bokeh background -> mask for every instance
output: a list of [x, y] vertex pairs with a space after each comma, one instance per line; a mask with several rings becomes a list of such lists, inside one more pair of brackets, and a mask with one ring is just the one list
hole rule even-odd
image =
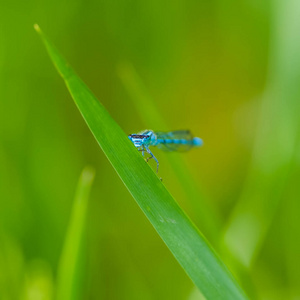
[[[90, 197], [86, 229], [86, 241], [80, 292], [76, 299], [201, 299], [193, 285], [140, 210], [93, 138], [50, 60], [32, 24], [38, 23], [127, 134], [145, 129], [164, 130], [189, 129], [204, 140], [204, 147], [185, 154], [170, 154], [153, 150], [160, 162], [160, 175], [170, 192], [211, 242], [252, 299], [300, 299], [299, 186], [299, 162], [300, 32], [300, 3], [296, 0], [231, 0], [183, 0], [165, 1], [161, 0], [73, 1], [8, 1], [0, 0], [0, 299], [54, 299], [59, 262], [68, 226], [76, 188], [81, 171], [87, 165], [93, 166], [96, 174]], [[145, 121], [124, 82], [124, 65], [129, 66], [143, 84], [143, 91], [164, 120], [167, 128], [157, 128], [154, 115], [153, 122]], [[198, 197], [189, 197], [170, 163], [169, 156], [185, 165], [180, 174], [198, 191]], [[207, 217], [216, 228], [214, 237], [201, 216], [207, 212], [199, 203], [206, 203], [213, 215]]]

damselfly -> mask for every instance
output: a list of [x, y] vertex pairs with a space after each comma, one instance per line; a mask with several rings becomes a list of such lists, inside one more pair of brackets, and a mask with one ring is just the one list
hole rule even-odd
[[200, 147], [203, 143], [202, 139], [197, 137], [193, 137], [189, 130], [183, 130], [168, 132], [155, 132], [151, 130], [145, 130], [136, 134], [132, 134], [128, 136], [138, 150], [142, 152], [143, 157], [145, 151], [152, 156], [147, 158], [147, 161], [152, 158], [156, 161], [157, 165], [157, 173], [158, 171], [159, 163], [157, 159], [150, 150], [148, 146], [156, 146], [161, 149], [165, 151], [177, 151], [182, 152], [190, 150], [193, 147]]

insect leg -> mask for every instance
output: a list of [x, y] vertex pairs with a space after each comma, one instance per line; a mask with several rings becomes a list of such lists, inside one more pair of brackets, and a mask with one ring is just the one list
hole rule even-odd
[[138, 151], [142, 151], [142, 155], [144, 156], [144, 152], [145, 150], [143, 145], [142, 144], [141, 148], [138, 149]]
[[156, 161], [157, 165], [157, 174], [158, 172], [159, 162], [158, 161], [154, 155], [153, 154], [148, 147], [145, 146], [145, 148], [148, 154], [149, 153], [151, 156], [150, 160], [152, 158]]

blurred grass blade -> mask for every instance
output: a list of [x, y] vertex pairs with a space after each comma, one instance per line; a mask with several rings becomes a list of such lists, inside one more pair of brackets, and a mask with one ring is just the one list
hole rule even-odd
[[[195, 182], [192, 175], [189, 171], [189, 169], [180, 156], [167, 155], [168, 158], [180, 185], [182, 186], [187, 197], [192, 204], [197, 216], [197, 224], [199, 224], [201, 230], [209, 240], [216, 243], [218, 240], [220, 229], [219, 219], [216, 214], [209, 205], [202, 194], [198, 183]], [[123, 63], [118, 66], [118, 72], [121, 79], [130, 96], [135, 107], [139, 113], [142, 120], [144, 120], [145, 128], [149, 127], [155, 130], [164, 131], [169, 131], [170, 129], [166, 124], [160, 113], [156, 107], [152, 98], [149, 94], [140, 77], [130, 63]]]
[[286, 277], [288, 281], [288, 285], [291, 299], [300, 299], [300, 286], [299, 282], [300, 274], [300, 261], [299, 257], [300, 253], [299, 232], [300, 226], [300, 220], [299, 216], [300, 210], [300, 200], [299, 202], [300, 188], [299, 182], [300, 174], [300, 135], [298, 141], [296, 148], [297, 148], [297, 159], [293, 165], [289, 182], [285, 190], [285, 200], [280, 207], [281, 210], [279, 226], [284, 230], [281, 230], [279, 239], [283, 242], [286, 267]]
[[36, 25], [35, 28], [42, 38], [54, 64], [63, 78], [79, 110], [103, 151], [130, 192], [170, 250], [193, 281], [208, 299], [246, 299], [245, 295], [230, 273], [212, 249], [206, 240], [174, 200], [155, 173], [145, 161], [116, 122], [112, 118], [103, 106], [95, 97], [86, 86], [72, 70], [56, 49], [49, 41]]
[[23, 284], [22, 280], [23, 280], [25, 272], [25, 267], [23, 254], [20, 246], [15, 239], [4, 231], [4, 227], [1, 219], [0, 220], [0, 283], [0, 293], [1, 299], [20, 299], [20, 295], [22, 294]]
[[300, 82], [300, 34], [293, 29], [300, 25], [300, 2], [293, 0], [278, 0], [272, 2], [273, 10], [273, 17], [271, 31], [271, 58], [269, 72], [268, 84], [262, 104], [262, 108], [249, 175], [239, 202], [228, 222], [224, 235], [224, 244], [234, 256], [246, 267], [250, 267], [259, 252], [278, 206], [284, 194], [284, 189], [289, 179], [291, 167], [295, 162], [297, 151], [295, 146], [299, 137]]
[[54, 286], [53, 281], [52, 270], [50, 264], [46, 261], [45, 261], [39, 259], [35, 259], [26, 264], [22, 296], [15, 299], [30, 300], [36, 300], [40, 299], [47, 300], [53, 300], [54, 292]]
[[94, 170], [88, 167], [86, 167], [81, 174], [77, 188], [70, 221], [65, 240], [58, 269], [57, 292], [56, 300], [61, 300], [82, 299], [81, 294], [83, 274], [82, 269], [84, 257], [83, 259], [85, 227], [88, 199], [90, 190], [94, 177]]
[[284, 235], [283, 240], [285, 247], [285, 257], [287, 269], [287, 277], [289, 282], [289, 286], [291, 293], [291, 299], [300, 299], [300, 286], [299, 282], [300, 274], [300, 261], [299, 257], [300, 253], [300, 245], [299, 240], [300, 239], [296, 238], [296, 243], [294, 238], [299, 236], [300, 221], [299, 217], [300, 207], [299, 197], [298, 197], [300, 190], [299, 181], [300, 171], [298, 166], [297, 172], [296, 170], [290, 185], [288, 188], [286, 201], [283, 210], [282, 222], [284, 230]]

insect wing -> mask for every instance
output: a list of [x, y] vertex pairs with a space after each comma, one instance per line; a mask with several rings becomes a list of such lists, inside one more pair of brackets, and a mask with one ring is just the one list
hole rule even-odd
[[[188, 130], [180, 130], [176, 131], [169, 132], [165, 133], [163, 132], [158, 132], [156, 133], [158, 140], [162, 140], [161, 141], [157, 146], [159, 148], [165, 151], [174, 151], [183, 152], [187, 151], [191, 149], [193, 145], [193, 137], [190, 131]], [[180, 142], [184, 140], [184, 143]]]

